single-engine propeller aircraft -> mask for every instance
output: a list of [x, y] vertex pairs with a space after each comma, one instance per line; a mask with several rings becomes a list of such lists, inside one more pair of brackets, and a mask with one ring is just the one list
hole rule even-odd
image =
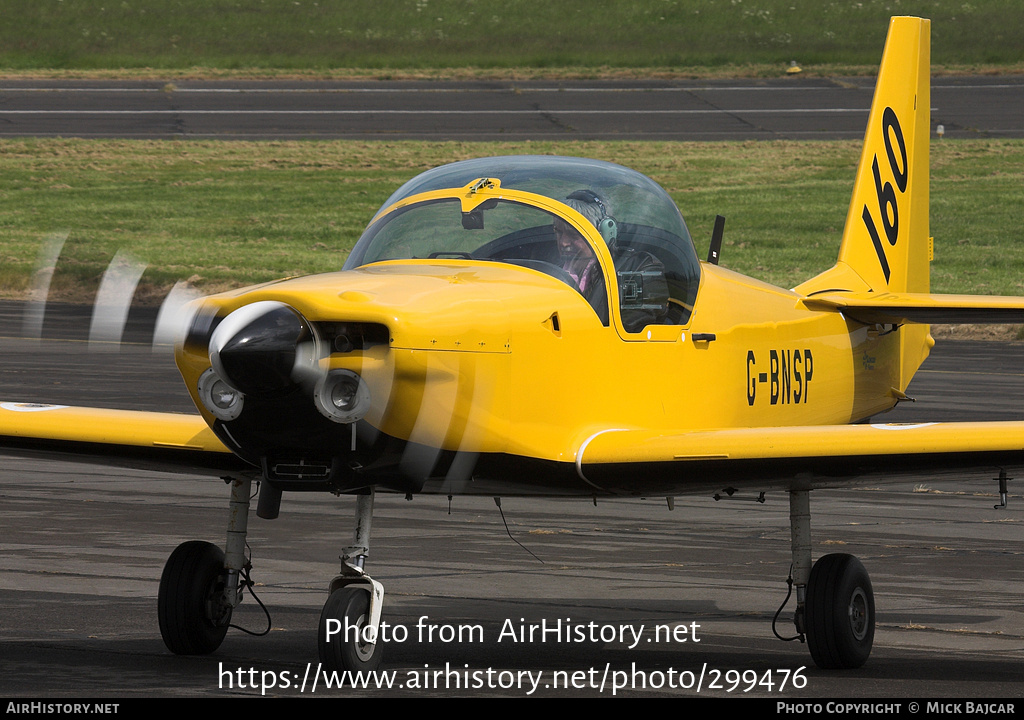
[[[899, 16], [891, 21], [838, 260], [834, 267], [788, 291], [725, 270], [717, 264], [718, 231], [708, 261], [699, 261], [681, 214], [663, 189], [638, 172], [605, 162], [565, 157], [496, 157], [457, 162], [422, 173], [397, 190], [372, 220], [340, 272], [280, 281], [198, 300], [176, 347], [176, 362], [201, 416], [7, 404], [0, 411], [2, 443], [133, 454], [186, 468], [210, 467], [232, 478], [227, 548], [188, 541], [172, 552], [162, 576], [158, 596], [160, 631], [169, 650], [181, 654], [207, 654], [219, 648], [242, 591], [251, 482], [260, 480], [257, 515], [274, 519], [286, 491], [356, 494], [356, 544], [346, 549], [321, 617], [320, 655], [329, 668], [371, 669], [380, 663], [383, 643], [373, 642], [385, 606], [383, 586], [365, 570], [375, 492], [587, 497], [662, 496], [742, 490], [787, 492], [790, 502], [797, 628], [821, 668], [854, 668], [864, 663], [872, 647], [875, 619], [872, 585], [862, 564], [852, 555], [829, 553], [812, 564], [809, 496], [815, 488], [980, 466], [1006, 469], [1024, 463], [1024, 423], [857, 424], [898, 404], [933, 343], [927, 322], [1024, 322], [1024, 299], [929, 294], [929, 20]], [[619, 379], [625, 369], [640, 369], [650, 381], [626, 388]], [[365, 630], [332, 636], [326, 629], [333, 618]]]

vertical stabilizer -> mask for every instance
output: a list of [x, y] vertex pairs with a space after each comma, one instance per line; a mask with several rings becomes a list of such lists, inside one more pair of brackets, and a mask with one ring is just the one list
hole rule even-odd
[[929, 293], [929, 143], [930, 121], [930, 20], [896, 16], [891, 21], [877, 82], [851, 204], [845, 226], [839, 260], [855, 272], [872, 291]]

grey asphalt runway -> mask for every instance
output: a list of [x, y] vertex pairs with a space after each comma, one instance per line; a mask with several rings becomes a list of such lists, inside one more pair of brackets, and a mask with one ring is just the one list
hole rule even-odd
[[[0, 80], [0, 137], [22, 136], [263, 139], [314, 138], [464, 140], [645, 139], [697, 140], [862, 138], [875, 79], [787, 77], [753, 80], [449, 82], [431, 81], [289, 82], [149, 81]], [[941, 76], [932, 81], [932, 127], [942, 126], [945, 137], [1024, 137], [1024, 76]]]
[[[0, 465], [0, 695], [31, 697], [233, 697], [265, 694], [281, 696], [527, 696], [539, 674], [536, 696], [610, 697], [614, 694], [629, 697], [889, 698], [902, 703], [939, 697], [1013, 701], [1024, 696], [1024, 538], [1024, 495], [1013, 481], [1008, 509], [994, 510], [996, 485], [988, 468], [960, 481], [906, 483], [812, 493], [814, 555], [840, 551], [859, 555], [873, 577], [878, 615], [875, 650], [864, 669], [842, 673], [816, 670], [803, 645], [774, 639], [770, 621], [786, 595], [790, 542], [787, 499], [771, 494], [763, 505], [744, 499], [678, 498], [671, 512], [663, 499], [589, 503], [507, 499], [501, 504], [514, 544], [493, 502], [487, 499], [378, 497], [369, 569], [387, 588], [386, 620], [409, 634], [389, 642], [383, 669], [394, 674], [393, 689], [299, 689], [300, 681], [317, 661], [315, 628], [340, 549], [351, 542], [354, 502], [327, 495], [287, 495], [278, 521], [251, 520], [249, 539], [258, 594], [271, 611], [271, 632], [255, 638], [232, 629], [219, 652], [204, 658], [175, 657], [164, 649], [157, 626], [156, 591], [163, 562], [177, 543], [195, 538], [223, 543], [229, 493], [220, 481], [113, 468], [3, 451]], [[35, 343], [18, 338], [20, 305], [0, 302], [0, 398], [184, 411], [190, 407], [170, 358], [142, 344], [125, 344], [118, 353], [90, 353], [76, 335], [73, 311], [47, 325], [48, 337]], [[1024, 384], [1019, 343], [941, 342], [909, 390], [916, 400], [879, 419], [895, 421], [1021, 419]], [[521, 641], [509, 631], [559, 621], [628, 633], [592, 642]], [[234, 619], [249, 630], [263, 630], [268, 622], [250, 597]], [[681, 628], [673, 642], [652, 634], [654, 626]], [[784, 610], [779, 632], [791, 636], [790, 614]], [[482, 637], [448, 638], [478, 627]], [[452, 687], [467, 680], [495, 687]], [[571, 687], [550, 687], [560, 677]]]

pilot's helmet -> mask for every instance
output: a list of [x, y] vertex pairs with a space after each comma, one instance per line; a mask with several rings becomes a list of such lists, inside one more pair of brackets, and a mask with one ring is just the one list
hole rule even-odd
[[612, 214], [608, 202], [604, 197], [589, 189], [580, 189], [569, 194], [563, 202], [570, 207], [578, 212], [595, 226], [607, 244], [612, 247], [617, 237], [617, 224]]

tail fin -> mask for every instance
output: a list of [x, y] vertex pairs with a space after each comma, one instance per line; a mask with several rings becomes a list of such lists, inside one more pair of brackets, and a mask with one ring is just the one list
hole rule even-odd
[[[932, 250], [929, 227], [930, 44], [930, 20], [910, 17], [893, 17], [887, 37], [837, 264], [833, 268], [794, 289], [804, 295], [830, 290], [879, 293], [929, 293]], [[900, 350], [899, 377], [893, 379], [898, 391], [904, 391], [933, 344], [928, 325], [902, 326], [899, 336]]]
[[929, 144], [930, 122], [930, 20], [898, 16], [892, 19], [879, 74], [852, 200], [845, 227], [839, 260], [849, 265], [874, 291], [929, 292]]
[[930, 20], [910, 17], [893, 17], [891, 22], [878, 77], [851, 203], [846, 221], [838, 263], [834, 268], [795, 289], [806, 294], [828, 289], [883, 292], [929, 292], [929, 264], [931, 253], [929, 234], [930, 30]]

